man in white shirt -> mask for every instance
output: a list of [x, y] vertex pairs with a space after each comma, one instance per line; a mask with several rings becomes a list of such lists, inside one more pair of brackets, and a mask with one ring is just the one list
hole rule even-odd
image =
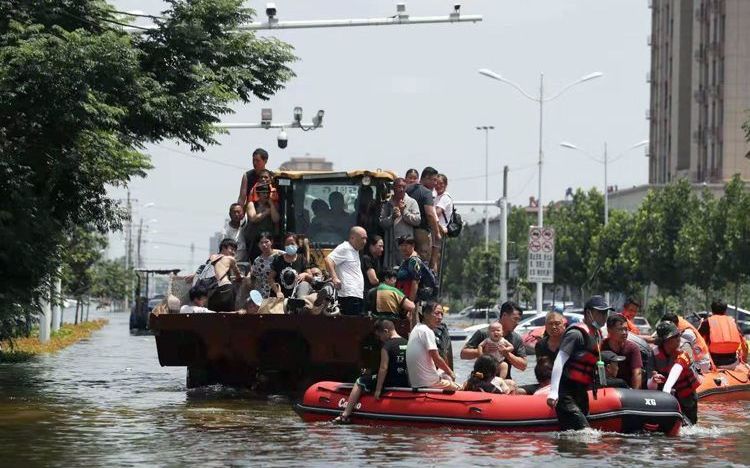
[[422, 310], [422, 322], [414, 327], [410, 332], [406, 352], [406, 359], [410, 385], [415, 388], [425, 387], [457, 390], [462, 387], [455, 382], [455, 374], [438, 352], [434, 329], [442, 323], [443, 311], [442, 305], [427, 301]]
[[208, 292], [203, 286], [195, 285], [189, 291], [189, 297], [192, 304], [183, 305], [180, 309], [180, 313], [211, 313], [212, 311], [205, 307], [208, 300]]
[[439, 273], [440, 261], [442, 250], [442, 243], [446, 236], [447, 232], [447, 226], [453, 214], [453, 200], [449, 193], [446, 191], [448, 183], [446, 174], [439, 174], [436, 176], [434, 205], [438, 220], [438, 225], [441, 235], [441, 240], [433, 241], [432, 250], [432, 255], [430, 261], [430, 268], [437, 273]]
[[248, 262], [248, 250], [246, 247], [243, 231], [247, 223], [242, 205], [234, 202], [229, 209], [229, 213], [230, 219], [225, 226], [222, 233], [222, 239], [231, 238], [237, 243], [237, 250], [234, 258], [239, 262]]
[[325, 258], [326, 267], [331, 277], [334, 287], [339, 290], [338, 297], [340, 310], [342, 315], [361, 315], [364, 310], [363, 292], [364, 286], [364, 280], [362, 272], [359, 253], [367, 243], [367, 234], [364, 228], [357, 226], [350, 228], [348, 240], [341, 243]]

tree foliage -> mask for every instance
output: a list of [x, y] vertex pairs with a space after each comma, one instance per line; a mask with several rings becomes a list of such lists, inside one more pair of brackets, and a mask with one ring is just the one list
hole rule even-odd
[[238, 25], [251, 20], [254, 11], [242, 7], [242, 0], [170, 0], [153, 30], [134, 35], [125, 32], [115, 23], [123, 20], [102, 0], [32, 0], [23, 2], [0, 0], [0, 176], [5, 181], [0, 186], [0, 271], [7, 272], [0, 288], [0, 314], [15, 314], [16, 306], [33, 307], [41, 288], [62, 261], [62, 245], [78, 226], [92, 226], [101, 233], [120, 227], [125, 212], [107, 194], [107, 187], [127, 185], [133, 177], [142, 177], [152, 164], [143, 150], [146, 144], [174, 138], [198, 150], [215, 142], [213, 124], [230, 111], [232, 103], [268, 98], [294, 75], [288, 65], [295, 59], [290, 46], [274, 39], [259, 39], [249, 32], [235, 32]]
[[131, 287], [133, 276], [133, 270], [126, 269], [124, 258], [118, 259], [102, 259], [93, 266], [92, 273], [92, 284], [90, 292], [91, 296], [110, 301], [124, 301], [131, 293]]
[[593, 291], [618, 291], [630, 295], [635, 294], [643, 284], [643, 275], [640, 268], [639, 259], [631, 247], [631, 241], [634, 235], [634, 215], [624, 211], [614, 210], [610, 212], [608, 222], [593, 239], [590, 253], [588, 259], [588, 270], [591, 275], [591, 286]]
[[93, 266], [102, 259], [104, 250], [107, 246], [107, 237], [93, 230], [80, 227], [76, 227], [72, 231], [61, 248], [63, 253], [62, 284], [63, 293], [74, 297], [80, 302], [83, 297], [90, 294], [93, 281]]
[[499, 294], [498, 281], [500, 274], [500, 259], [499, 244], [496, 242], [491, 242], [486, 250], [483, 243], [476, 245], [470, 250], [468, 256], [464, 258], [463, 276], [464, 288], [472, 293], [476, 298], [475, 302], [478, 307], [489, 307], [497, 303], [497, 299]]

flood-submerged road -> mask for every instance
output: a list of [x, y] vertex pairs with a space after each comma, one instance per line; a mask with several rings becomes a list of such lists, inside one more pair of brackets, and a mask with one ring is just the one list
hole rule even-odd
[[[217, 386], [186, 390], [184, 368], [162, 368], [158, 364], [153, 336], [131, 336], [126, 313], [97, 313], [111, 322], [87, 340], [58, 353], [22, 364], [0, 364], [0, 466], [265, 466], [398, 465], [461, 466], [492, 465], [537, 466], [551, 464], [558, 466], [743, 466], [750, 463], [750, 414], [750, 402], [701, 403], [699, 427], [684, 430], [679, 438], [654, 435], [626, 435], [596, 432], [533, 434], [411, 428], [340, 426], [303, 423], [293, 411], [291, 402], [284, 397], [258, 396], [245, 391]], [[465, 361], [457, 364], [459, 378], [467, 377], [471, 364]], [[531, 376], [528, 370], [518, 378], [523, 382]], [[456, 355], [461, 343], [454, 343]]]

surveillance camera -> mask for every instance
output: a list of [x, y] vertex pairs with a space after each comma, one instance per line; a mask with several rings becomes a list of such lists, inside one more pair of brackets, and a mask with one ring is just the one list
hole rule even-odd
[[294, 108], [293, 113], [293, 117], [294, 121], [298, 123], [301, 122], [302, 118], [302, 108], [298, 106]]
[[288, 143], [288, 139], [287, 134], [283, 128], [279, 133], [277, 137], [277, 139], [278, 147], [282, 149], [286, 148]]
[[319, 127], [322, 123], [324, 115], [324, 110], [319, 110], [312, 120], [314, 127]]
[[275, 5], [275, 3], [267, 3], [266, 8], [266, 15], [270, 18], [271, 18], [275, 17], [277, 13], [277, 9]]
[[459, 13], [461, 8], [461, 4], [456, 3], [453, 7], [454, 7], [454, 11], [457, 13]]

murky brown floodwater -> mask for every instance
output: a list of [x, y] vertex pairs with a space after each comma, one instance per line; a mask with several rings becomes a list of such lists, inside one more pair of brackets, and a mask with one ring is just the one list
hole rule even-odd
[[[159, 367], [153, 336], [130, 336], [126, 313], [105, 314], [111, 323], [88, 340], [77, 344], [57, 354], [23, 364], [0, 364], [0, 466], [184, 466], [189, 464], [199, 466], [318, 466], [368, 464], [375, 466], [457, 465], [576, 466], [587, 465], [740, 466], [750, 463], [750, 441], [745, 434], [750, 428], [750, 402], [701, 404], [699, 427], [685, 430], [678, 439], [659, 436], [631, 436], [596, 432], [561, 434], [502, 434], [491, 432], [401, 428], [381, 428], [303, 423], [292, 410], [291, 402], [282, 397], [258, 397], [243, 391], [219, 387], [185, 390], [185, 369]], [[470, 365], [465, 361], [458, 365], [459, 377], [466, 377]], [[519, 380], [528, 379], [528, 371]]]

